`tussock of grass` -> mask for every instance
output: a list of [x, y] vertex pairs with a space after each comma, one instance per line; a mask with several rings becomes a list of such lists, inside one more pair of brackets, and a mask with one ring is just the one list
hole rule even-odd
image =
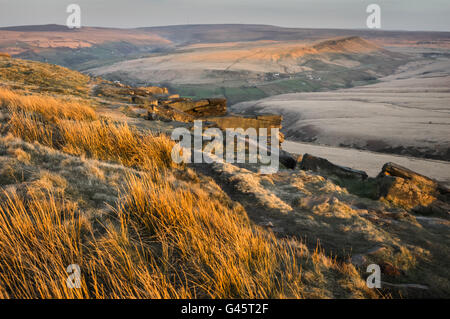
[[69, 154], [97, 159], [117, 162], [126, 166], [147, 169], [172, 167], [174, 163], [170, 155], [173, 143], [168, 137], [163, 135], [155, 136], [149, 132], [145, 134], [131, 128], [125, 124], [117, 124], [104, 120], [98, 120], [94, 110], [87, 105], [71, 102], [64, 102], [50, 97], [30, 96], [22, 96], [8, 90], [0, 89], [0, 100], [3, 106], [7, 107], [10, 114], [9, 131], [14, 135], [23, 139], [28, 142], [38, 142], [44, 145], [59, 149]]
[[147, 169], [171, 167], [175, 165], [171, 158], [172, 141], [165, 135], [156, 136], [149, 133], [145, 135], [131, 128], [125, 124], [115, 124], [103, 120], [91, 122], [58, 121], [54, 123], [44, 124], [29, 114], [15, 112], [12, 116], [10, 122], [10, 130], [14, 135], [23, 139], [28, 142], [38, 142], [44, 145], [59, 149], [69, 154], [103, 160], [116, 162], [129, 167]]
[[30, 200], [25, 200], [16, 193], [9, 194], [5, 192], [1, 195], [0, 212], [0, 280], [0, 298], [34, 298], [38, 297], [47, 298], [81, 297], [84, 290], [68, 289], [63, 279], [67, 277], [66, 267], [78, 259], [83, 249], [80, 240], [80, 232], [82, 221], [76, 214], [76, 207], [69, 203], [64, 203], [55, 199], [51, 194], [37, 193], [31, 194]]
[[[0, 278], [3, 283], [0, 287], [0, 296], [15, 298], [181, 298], [201, 297], [222, 298], [286, 298], [309, 297], [362, 297], [370, 293], [352, 266], [338, 264], [318, 251], [310, 254], [300, 242], [277, 240], [273, 235], [259, 228], [253, 228], [243, 212], [238, 208], [229, 207], [200, 190], [195, 191], [170, 185], [156, 175], [129, 175], [123, 194], [112, 219], [99, 234], [93, 235], [93, 222], [82, 215], [76, 204], [66, 199], [64, 194], [56, 195], [47, 189], [28, 188], [25, 194], [3, 192], [0, 204]], [[73, 263], [80, 264], [82, 275], [82, 289], [67, 289], [66, 284], [66, 266]]]
[[125, 124], [115, 124], [104, 121], [98, 121], [89, 123], [77, 122], [65, 122], [59, 123], [58, 131], [63, 141], [62, 150], [67, 153], [80, 156], [82, 155], [101, 160], [111, 160], [122, 164], [129, 167], [134, 167], [142, 169], [150, 169], [155, 167], [162, 168], [171, 167], [175, 165], [171, 158], [171, 152], [173, 143], [166, 135], [155, 136], [149, 132], [145, 135], [131, 128]]
[[227, 207], [218, 201], [210, 198], [208, 194], [201, 191], [194, 193], [188, 189], [175, 189], [163, 181], [153, 181], [149, 178], [140, 179], [133, 177], [128, 180], [128, 193], [120, 207], [119, 212], [123, 225], [135, 224], [141, 230], [139, 234], [150, 241], [156, 241], [162, 252], [162, 265], [167, 268], [167, 273], [177, 278], [190, 281], [198, 296], [222, 298], [245, 297], [251, 298], [274, 297], [301, 297], [301, 265], [295, 261], [306, 252], [278, 241], [270, 234], [251, 228], [249, 221], [240, 209]]
[[53, 122], [60, 119], [83, 121], [88, 121], [97, 119], [96, 113], [89, 105], [73, 101], [67, 101], [55, 98], [49, 96], [31, 95], [24, 96], [7, 89], [0, 88], [0, 106], [9, 109], [11, 113], [20, 112], [33, 113], [31, 114], [39, 115], [43, 121], [49, 121]]

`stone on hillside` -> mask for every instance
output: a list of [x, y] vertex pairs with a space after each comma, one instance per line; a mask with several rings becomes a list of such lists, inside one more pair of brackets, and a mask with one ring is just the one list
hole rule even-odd
[[300, 169], [305, 170], [321, 173], [328, 175], [334, 175], [341, 178], [350, 179], [366, 180], [368, 176], [366, 172], [338, 165], [332, 163], [326, 159], [318, 157], [308, 154], [304, 154], [302, 160], [300, 164]]
[[154, 106], [148, 111], [148, 115], [147, 119], [151, 120], [160, 119], [182, 122], [187, 123], [193, 122], [195, 119], [194, 117], [188, 114], [172, 108], [166, 105], [160, 105], [158, 106]]
[[139, 101], [151, 100], [157, 100], [157, 96], [158, 92], [161, 93], [168, 92], [167, 88], [153, 87], [141, 87], [139, 88], [127, 86], [120, 83], [103, 83], [95, 86], [94, 94], [98, 96], [102, 96], [121, 100], [134, 103], [139, 103]]
[[219, 98], [213, 99], [205, 99], [194, 101], [190, 99], [186, 98], [175, 98], [171, 99], [166, 99], [165, 104], [173, 108], [191, 115], [197, 118], [201, 118], [215, 116], [222, 116], [226, 115], [227, 111], [227, 100]]
[[185, 112], [195, 107], [195, 103], [190, 99], [186, 98], [179, 98], [175, 99], [170, 99], [162, 102], [166, 105], [170, 107], [179, 111]]
[[392, 203], [400, 206], [406, 209], [414, 209], [420, 211], [437, 201], [438, 191], [438, 184], [431, 179], [394, 163], [386, 163], [377, 178], [379, 193], [379, 197], [384, 199]]
[[413, 211], [416, 213], [424, 215], [433, 215], [442, 217], [446, 218], [450, 218], [450, 204], [440, 200], [436, 200], [427, 206], [418, 206], [414, 207]]
[[297, 165], [297, 158], [293, 155], [283, 150], [280, 150], [279, 155], [279, 160], [281, 164], [283, 164], [286, 168], [291, 169], [295, 169]]
[[157, 99], [153, 97], [147, 97], [135, 95], [131, 96], [131, 102], [135, 104], [140, 104], [150, 106], [156, 106], [159, 104]]
[[257, 130], [257, 134], [260, 128], [266, 128], [270, 136], [270, 128], [277, 128], [281, 129], [282, 116], [276, 115], [251, 116], [227, 115], [228, 116], [214, 117], [209, 118], [210, 121], [216, 122], [219, 127], [223, 129], [230, 128], [241, 128], [245, 130], [249, 128], [253, 128]]
[[138, 117], [146, 117], [148, 112], [147, 109], [141, 108], [130, 108], [130, 112], [134, 115]]
[[429, 178], [397, 164], [390, 162], [384, 165], [381, 172], [380, 172], [379, 176], [393, 176], [398, 177], [409, 180], [427, 184], [432, 185], [435, 187], [437, 186], [436, 182]]
[[194, 107], [184, 111], [187, 113], [199, 118], [203, 117], [218, 116], [223, 116], [227, 114], [227, 100], [222, 98], [217, 98], [213, 99], [206, 99], [202, 100], [194, 101]]
[[148, 87], [139, 87], [135, 89], [138, 91], [146, 92], [145, 93], [145, 95], [165, 95], [169, 94], [169, 93], [168, 89], [164, 87], [150, 86]]

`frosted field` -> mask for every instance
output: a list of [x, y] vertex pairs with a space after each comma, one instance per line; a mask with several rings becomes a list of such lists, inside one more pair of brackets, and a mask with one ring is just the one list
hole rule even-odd
[[335, 146], [350, 146], [375, 151], [389, 152], [395, 149], [409, 149], [405, 154], [423, 157], [432, 154], [435, 158], [446, 159], [450, 158], [450, 61], [447, 57], [434, 60], [407, 64], [394, 75], [383, 78], [381, 83], [349, 89], [327, 92], [302, 93], [279, 95], [257, 101], [239, 103], [233, 106], [233, 112], [249, 112], [282, 114], [284, 118], [283, 128], [288, 140], [312, 142], [316, 144]]

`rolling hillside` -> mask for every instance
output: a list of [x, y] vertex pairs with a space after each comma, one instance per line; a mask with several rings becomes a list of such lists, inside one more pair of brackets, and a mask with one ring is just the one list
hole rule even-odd
[[[253, 164], [236, 165], [231, 163], [175, 164], [170, 155], [174, 143], [164, 132], [179, 126], [179, 122], [167, 120], [161, 121], [136, 114], [147, 114], [149, 105], [136, 103], [130, 95], [139, 89], [90, 78], [75, 71], [43, 63], [0, 56], [0, 298], [344, 298], [437, 297], [448, 298], [450, 292], [448, 191], [434, 181], [394, 165], [387, 165], [377, 178], [362, 177], [360, 172], [328, 164], [329, 170], [315, 170], [305, 167], [308, 159], [317, 165], [325, 161], [304, 155], [301, 160], [288, 155], [295, 165], [289, 168], [282, 163], [277, 173], [265, 175], [259, 173]], [[382, 289], [369, 289], [365, 283], [367, 264], [380, 264], [383, 283]], [[67, 265], [78, 263], [82, 271], [81, 289], [68, 289], [65, 284]], [[98, 95], [91, 85], [99, 81], [116, 93]]]
[[[109, 79], [135, 85], [150, 85], [162, 83], [181, 95], [198, 98], [215, 97], [226, 97], [232, 103], [257, 99], [284, 93], [307, 92], [350, 87], [374, 82], [378, 77], [392, 73], [398, 65], [407, 62], [410, 57], [390, 54], [385, 50], [397, 51], [403, 48], [450, 48], [450, 32], [416, 32], [284, 28], [267, 25], [253, 25], [229, 24], [225, 25], [188, 25], [127, 29], [85, 27], [79, 30], [71, 30], [59, 25], [27, 26], [0, 28], [0, 51], [9, 53], [16, 57], [52, 63], [93, 74], [100, 74]], [[357, 50], [347, 50], [351, 45], [359, 46]], [[338, 45], [331, 43], [341, 38]], [[344, 45], [342, 39], [352, 42]], [[348, 48], [339, 48], [340, 44]]]
[[409, 59], [404, 55], [390, 52], [368, 41], [358, 37], [344, 37], [314, 43], [269, 41], [218, 43], [183, 46], [172, 53], [154, 54], [150, 57], [125, 61], [108, 66], [87, 70], [91, 74], [103, 76], [111, 80], [120, 80], [133, 83], [163, 83], [183, 95], [201, 98], [208, 96], [224, 96], [232, 103], [284, 93], [340, 88], [375, 81], [378, 77], [389, 74], [397, 67]]

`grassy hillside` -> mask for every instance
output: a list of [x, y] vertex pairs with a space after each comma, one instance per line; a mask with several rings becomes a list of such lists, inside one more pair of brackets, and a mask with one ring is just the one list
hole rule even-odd
[[[251, 222], [242, 206], [231, 200], [212, 179], [196, 173], [188, 167], [175, 165], [170, 159], [172, 141], [166, 136], [136, 129], [98, 115], [92, 105], [72, 102], [69, 97], [52, 97], [36, 93], [41, 84], [44, 91], [81, 93], [75, 87], [62, 83], [54, 84], [54, 78], [69, 76], [81, 79], [86, 84], [87, 78], [62, 68], [53, 69], [61, 73], [46, 77], [49, 68], [39, 63], [10, 59], [11, 70], [3, 68], [8, 77], [3, 83], [13, 87], [26, 83], [35, 93], [0, 89], [1, 131], [0, 144], [0, 296], [4, 298], [201, 298], [205, 297], [222, 298], [376, 297], [381, 295], [366, 288], [359, 274], [351, 264], [336, 261], [319, 250], [311, 252], [301, 241], [276, 238], [273, 233]], [[82, 289], [68, 289], [65, 284], [66, 267], [75, 262], [82, 268]], [[22, 71], [32, 70], [35, 77], [29, 78]]]
[[87, 95], [88, 91], [88, 87], [89, 77], [78, 72], [55, 65], [50, 64], [11, 58], [0, 56], [0, 81], [5, 84], [10, 85], [16, 88], [22, 88], [39, 92], [49, 92], [73, 95]]
[[[345, 181], [326, 178], [310, 172], [281, 169], [279, 173], [267, 176], [231, 164], [202, 166], [176, 164], [170, 159], [173, 142], [167, 135], [156, 133], [177, 124], [126, 117], [120, 107], [127, 103], [111, 98], [105, 100], [91, 96], [80, 99], [74, 86], [53, 83], [55, 77], [77, 76], [76, 72], [58, 67], [59, 73], [50, 78], [43, 73], [34, 75], [43, 82], [38, 82], [17, 71], [5, 80], [0, 81], [0, 127], [0, 297], [7, 298], [372, 298], [449, 296], [448, 239], [442, 235], [448, 227], [445, 223], [420, 222], [413, 214], [385, 202], [355, 195], [351, 191], [369, 184], [346, 185]], [[378, 289], [369, 289], [365, 283], [366, 265], [354, 261], [363, 252], [367, 261], [384, 265], [383, 279], [395, 284]], [[81, 269], [81, 289], [70, 289], [66, 287], [67, 267], [71, 264], [79, 264]], [[11, 68], [39, 71], [44, 64], [11, 59]], [[29, 89], [16, 89], [29, 82]]]
[[411, 57], [385, 50], [371, 42], [358, 37], [342, 37], [329, 40], [312, 43], [304, 41], [267, 41], [197, 44], [182, 47], [172, 52], [155, 53], [146, 57], [119, 62], [114, 64], [88, 70], [90, 74], [100, 75], [110, 80], [118, 80], [134, 84], [161, 83], [178, 93], [195, 98], [204, 98], [212, 96], [227, 98], [231, 104], [243, 101], [253, 100], [285, 93], [307, 92], [328, 90], [351, 87], [374, 82], [380, 77], [393, 73], [397, 67], [409, 61]]

